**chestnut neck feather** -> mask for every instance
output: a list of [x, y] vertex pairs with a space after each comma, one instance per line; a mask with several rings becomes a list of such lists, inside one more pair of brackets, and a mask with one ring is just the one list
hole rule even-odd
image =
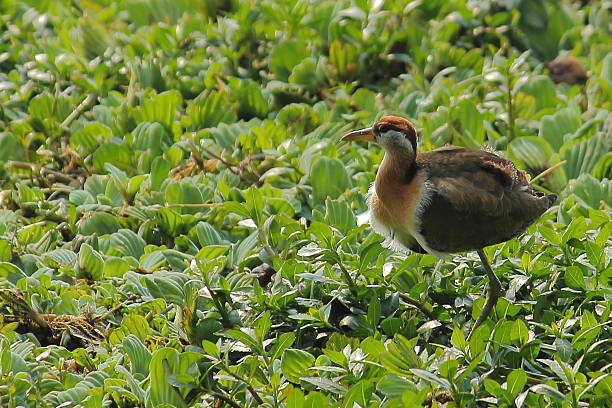
[[410, 183], [415, 176], [417, 167], [414, 153], [405, 151], [386, 151], [385, 155], [377, 174], [375, 183], [377, 194], [384, 200], [385, 195], [396, 192], [398, 187]]

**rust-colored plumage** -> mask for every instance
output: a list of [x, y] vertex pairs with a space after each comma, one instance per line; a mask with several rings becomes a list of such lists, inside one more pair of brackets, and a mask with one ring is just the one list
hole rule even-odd
[[571, 85], [578, 84], [585, 84], [588, 78], [587, 74], [581, 62], [575, 57], [568, 56], [553, 61], [548, 64], [550, 78], [556, 83], [566, 83]]
[[[455, 146], [448, 146], [416, 155], [416, 131], [408, 120], [394, 116], [385, 116], [371, 127], [349, 133], [342, 140], [365, 140], [379, 143], [385, 150], [385, 156], [378, 171], [369, 202], [370, 210], [370, 219], [373, 229], [386, 238], [385, 245], [396, 250], [407, 249], [440, 257], [452, 252], [477, 250], [487, 270], [491, 270], [482, 250], [486, 246], [506, 241], [520, 234], [555, 202], [556, 196], [537, 193], [529, 186], [529, 176], [516, 168], [512, 162], [491, 152]], [[481, 315], [474, 328], [484, 321], [499, 295], [492, 290], [499, 282], [492, 271], [489, 275], [492, 284], [487, 301], [488, 310]]]

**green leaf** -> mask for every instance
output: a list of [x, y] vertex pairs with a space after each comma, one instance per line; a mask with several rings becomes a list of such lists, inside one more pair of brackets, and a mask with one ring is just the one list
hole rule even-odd
[[79, 222], [79, 233], [86, 236], [95, 234], [102, 235], [116, 233], [121, 227], [121, 225], [115, 216], [111, 214], [103, 212], [94, 212], [93, 214], [84, 216]]
[[78, 258], [78, 264], [80, 271], [93, 280], [98, 281], [103, 278], [104, 262], [102, 255], [96, 251], [88, 243], [83, 243], [79, 251]]
[[193, 131], [204, 128], [210, 128], [218, 125], [221, 123], [230, 123], [235, 122], [236, 118], [235, 109], [229, 99], [229, 97], [226, 93], [213, 91], [209, 90], [205, 90], [196, 98], [191, 101], [187, 106], [187, 119], [188, 129]]
[[336, 228], [345, 233], [347, 233], [357, 226], [356, 218], [353, 212], [345, 201], [326, 199], [325, 201], [325, 216], [324, 220], [327, 224]]
[[516, 369], [511, 371], [508, 375], [507, 380], [507, 390], [513, 399], [517, 397], [527, 383], [527, 375], [523, 369]]
[[481, 325], [476, 329], [472, 335], [469, 340], [469, 347], [471, 356], [474, 358], [480, 354], [485, 348], [492, 330], [485, 325]]
[[279, 80], [287, 81], [294, 67], [308, 57], [308, 51], [306, 47], [301, 41], [290, 40], [279, 43], [270, 53], [270, 68]]
[[313, 355], [305, 351], [296, 349], [286, 349], [281, 358], [281, 370], [284, 376], [291, 382], [299, 384], [300, 382], [300, 377], [304, 376], [308, 373], [308, 369], [313, 366], [315, 359]]
[[173, 303], [180, 306], [184, 306], [186, 301], [187, 291], [186, 285], [191, 279], [189, 276], [181, 273], [166, 271], [158, 271], [144, 278], [145, 283], [152, 296], [156, 298], [161, 298], [165, 300], [169, 303]]
[[295, 333], [291, 332], [283, 333], [275, 342], [270, 354], [271, 356], [271, 360], [273, 361], [278, 358], [283, 354], [285, 350], [292, 346], [296, 338]]
[[374, 388], [373, 382], [368, 380], [361, 380], [354, 385], [350, 387], [348, 391], [344, 396], [344, 407], [348, 408], [353, 407], [353, 403], [357, 403], [360, 407], [367, 408], [371, 400]]
[[564, 277], [565, 282], [570, 288], [580, 290], [586, 290], [586, 285], [584, 276], [582, 270], [579, 266], [573, 265], [566, 268], [565, 272]]
[[339, 395], [343, 395], [346, 393], [346, 389], [336, 382], [324, 377], [318, 377], [304, 376], [299, 379], [303, 382], [311, 384], [323, 390]]
[[488, 378], [486, 378], [483, 383], [484, 385], [485, 390], [490, 394], [497, 397], [501, 396], [501, 389], [502, 391], [500, 384], [495, 381], [495, 380]]
[[526, 344], [529, 338], [528, 328], [522, 318], [515, 320], [510, 333], [512, 340], [516, 342], [520, 345]]
[[144, 100], [137, 111], [137, 120], [139, 123], [144, 122], [157, 122], [163, 125], [168, 132], [172, 133], [174, 122], [178, 107], [182, 104], [182, 95], [176, 90], [170, 90], [156, 95], [152, 95]]
[[612, 54], [608, 53], [604, 59], [604, 60], [602, 64], [601, 76], [608, 82], [608, 84], [612, 85]]
[[380, 357], [381, 363], [389, 372], [402, 376], [410, 375], [412, 368], [420, 368], [422, 365], [420, 358], [414, 351], [414, 347], [407, 339], [400, 335], [396, 334], [393, 342], [387, 345], [387, 352], [382, 353]]
[[522, 92], [533, 97], [536, 103], [536, 110], [539, 111], [546, 108], [555, 108], [559, 100], [556, 95], [556, 91], [554, 83], [546, 76], [540, 75], [536, 76], [528, 76], [516, 89], [517, 92]]
[[508, 145], [508, 151], [513, 161], [520, 163], [521, 167], [527, 169], [531, 172], [536, 174], [547, 169], [549, 167], [550, 159], [553, 154], [553, 150], [546, 140], [536, 137], [527, 136], [516, 139]]
[[381, 314], [381, 304], [379, 299], [377, 296], [373, 296], [368, 306], [368, 311], [367, 315], [369, 324], [373, 331], [376, 331], [377, 329]]
[[453, 329], [451, 340], [453, 345], [460, 350], [464, 350], [467, 346], [465, 335], [463, 331], [460, 327], [456, 325]]
[[114, 249], [122, 255], [131, 256], [138, 260], [144, 252], [144, 250], [146, 243], [139, 235], [128, 229], [121, 229], [111, 235], [111, 242]]
[[456, 107], [457, 116], [460, 122], [462, 129], [474, 140], [478, 142], [478, 144], [482, 144], [484, 140], [485, 132], [482, 115], [477, 108], [473, 100], [464, 99]]
[[168, 161], [161, 157], [156, 157], [151, 164], [151, 187], [150, 187], [152, 191], [160, 191], [162, 185], [164, 181], [168, 179], [168, 175], [172, 167]]
[[572, 346], [570, 342], [562, 338], [556, 338], [554, 342], [554, 346], [562, 361], [567, 362], [571, 359], [573, 352]]
[[530, 391], [537, 394], [545, 395], [559, 401], [563, 401], [569, 403], [569, 399], [564, 395], [556, 389], [547, 384], [537, 384], [529, 388], [529, 392]]
[[93, 165], [94, 169], [101, 172], [106, 171], [106, 164], [111, 163], [118, 168], [122, 170], [127, 171], [133, 168], [133, 159], [134, 155], [128, 146], [123, 144], [109, 143], [104, 143], [93, 153]]
[[186, 408], [187, 404], [181, 396], [169, 382], [169, 376], [174, 373], [180, 372], [180, 367], [179, 352], [173, 348], [167, 347], [158, 348], [153, 354], [149, 366], [150, 385], [149, 390], [150, 399], [152, 406], [157, 406], [161, 404], [167, 404], [179, 408]]
[[446, 390], [450, 390], [451, 388], [450, 382], [446, 379], [438, 376], [435, 374], [425, 370], [417, 369], [411, 369], [410, 371], [415, 375], [437, 385], [442, 388]]
[[598, 180], [587, 174], [583, 174], [575, 180], [571, 180], [567, 188], [564, 193], [564, 196], [569, 195], [573, 193], [579, 203], [580, 203], [588, 208], [598, 209], [603, 207], [607, 203], [612, 203], [612, 180]]
[[563, 234], [562, 241], [565, 245], [571, 239], [577, 239], [579, 240], [583, 238], [585, 233], [588, 229], [585, 218], [583, 217], [575, 217], [570, 223]]
[[265, 118], [270, 108], [268, 102], [264, 96], [260, 85], [252, 80], [246, 79], [230, 78], [230, 85], [234, 99], [239, 100], [238, 111], [238, 117], [248, 119], [255, 117]]
[[543, 117], [540, 123], [539, 136], [548, 142], [553, 151], [559, 151], [564, 142], [565, 135], [575, 133], [580, 126], [580, 117], [578, 112], [572, 108], [565, 108], [560, 110], [553, 115]]
[[323, 203], [327, 197], [333, 199], [338, 198], [346, 189], [350, 187], [350, 182], [344, 164], [339, 160], [326, 157], [319, 157], [313, 164], [310, 173], [310, 180], [313, 190], [313, 201], [316, 203]]
[[110, 128], [98, 123], [88, 123], [70, 137], [70, 146], [79, 152], [82, 156], [86, 156], [94, 152], [97, 148], [108, 140], [112, 136], [112, 132]]
[[407, 391], [418, 391], [417, 386], [413, 383], [402, 377], [397, 376], [393, 374], [387, 374], [380, 379], [377, 386], [378, 391], [379, 391], [389, 398], [394, 398], [400, 396]]
[[131, 362], [131, 374], [141, 374], [144, 378], [148, 373], [148, 369], [152, 354], [145, 346], [140, 338], [133, 334], [130, 334], [123, 338], [122, 347], [124, 351], [125, 351]]
[[263, 346], [261, 340], [257, 338], [257, 336], [254, 331], [255, 330], [244, 328], [239, 329], [232, 329], [227, 331], [228, 335], [235, 340], [242, 342], [245, 346], [249, 347], [252, 351], [259, 354], [263, 354]]
[[257, 226], [261, 226], [263, 222], [264, 200], [260, 190], [254, 187], [250, 187], [245, 193], [246, 205], [247, 210], [250, 218], [254, 221]]

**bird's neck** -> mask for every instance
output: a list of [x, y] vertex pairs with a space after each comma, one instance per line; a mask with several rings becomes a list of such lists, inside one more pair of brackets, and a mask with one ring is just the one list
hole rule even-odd
[[375, 183], [377, 193], [384, 195], [387, 190], [390, 194], [398, 187], [410, 183], [416, 174], [416, 169], [415, 155], [408, 152], [389, 152], [387, 151], [378, 170]]

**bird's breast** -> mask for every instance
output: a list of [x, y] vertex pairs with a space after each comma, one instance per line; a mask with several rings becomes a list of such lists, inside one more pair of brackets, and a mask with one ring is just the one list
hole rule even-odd
[[387, 238], [387, 246], [394, 248], [402, 247], [409, 249], [417, 243], [423, 248], [428, 249], [419, 232], [421, 215], [429, 202], [430, 193], [425, 172], [417, 172], [409, 182], [404, 184], [387, 179], [379, 173], [372, 189], [369, 203], [371, 218], [371, 225], [375, 231]]

